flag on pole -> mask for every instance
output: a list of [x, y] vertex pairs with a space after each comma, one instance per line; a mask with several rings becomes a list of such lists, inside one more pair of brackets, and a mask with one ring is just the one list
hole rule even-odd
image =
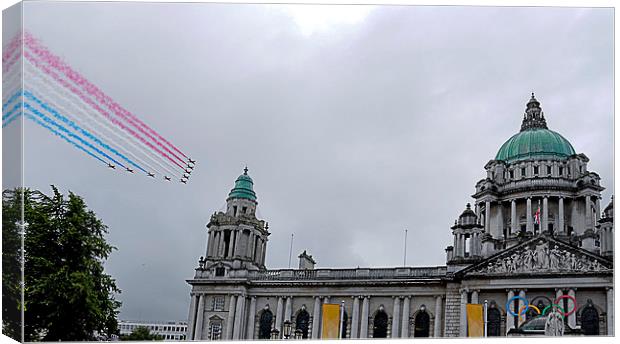
[[339, 335], [340, 327], [340, 304], [322, 304], [322, 328], [321, 339], [338, 339]]
[[484, 335], [483, 305], [479, 304], [467, 304], [466, 307], [467, 319], [468, 337], [483, 337]]
[[539, 204], [537, 211], [536, 211], [534, 216], [535, 224], [541, 225], [540, 224], [540, 206]]

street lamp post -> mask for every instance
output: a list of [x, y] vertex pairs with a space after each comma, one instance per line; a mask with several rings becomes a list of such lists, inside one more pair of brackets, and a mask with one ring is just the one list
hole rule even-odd
[[289, 320], [285, 320], [283, 324], [283, 335], [284, 339], [290, 339], [292, 330], [292, 324]]
[[272, 340], [276, 340], [279, 339], [279, 332], [280, 332], [279, 330], [274, 328], [271, 332], [271, 338]]

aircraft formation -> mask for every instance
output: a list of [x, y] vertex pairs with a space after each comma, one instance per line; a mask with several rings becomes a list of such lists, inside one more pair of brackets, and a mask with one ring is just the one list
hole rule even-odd
[[134, 114], [119, 104], [53, 52], [29, 32], [25, 31], [16, 35], [4, 46], [2, 51], [3, 83], [2, 123], [3, 128], [22, 117], [31, 121], [46, 129], [55, 136], [113, 170], [136, 174], [143, 174], [148, 177], [169, 182], [177, 181], [186, 185], [197, 163]]

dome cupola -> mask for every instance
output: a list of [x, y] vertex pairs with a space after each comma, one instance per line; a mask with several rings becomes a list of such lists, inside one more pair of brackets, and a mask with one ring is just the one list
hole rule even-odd
[[253, 189], [253, 181], [251, 177], [247, 173], [249, 168], [245, 167], [244, 169], [244, 173], [236, 179], [234, 188], [230, 191], [228, 199], [237, 198], [246, 199], [254, 201], [257, 199], [256, 194]]
[[503, 144], [494, 159], [508, 163], [525, 160], [536, 159], [565, 160], [576, 152], [568, 140], [558, 133], [548, 129], [545, 118], [539, 103], [532, 92], [532, 96], [527, 104], [520, 132], [514, 135]]

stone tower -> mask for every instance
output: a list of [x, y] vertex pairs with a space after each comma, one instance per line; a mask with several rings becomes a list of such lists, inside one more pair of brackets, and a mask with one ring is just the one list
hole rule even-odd
[[253, 189], [253, 179], [249, 176], [247, 166], [242, 174], [236, 179], [234, 188], [230, 192], [227, 199], [226, 212], [217, 212], [212, 215], [208, 224], [208, 240], [204, 268], [211, 277], [245, 277], [248, 271], [265, 270], [265, 263], [266, 246], [269, 234], [268, 229], [268, 224], [256, 218], [257, 197]]
[[[455, 223], [451, 228], [454, 236], [454, 245], [452, 249], [448, 248], [447, 262], [450, 270], [458, 270], [457, 266], [463, 267], [481, 260], [483, 253], [482, 241], [484, 233], [483, 227], [479, 222], [477, 216], [468, 202], [466, 208]], [[450, 269], [451, 266], [456, 269]]]

